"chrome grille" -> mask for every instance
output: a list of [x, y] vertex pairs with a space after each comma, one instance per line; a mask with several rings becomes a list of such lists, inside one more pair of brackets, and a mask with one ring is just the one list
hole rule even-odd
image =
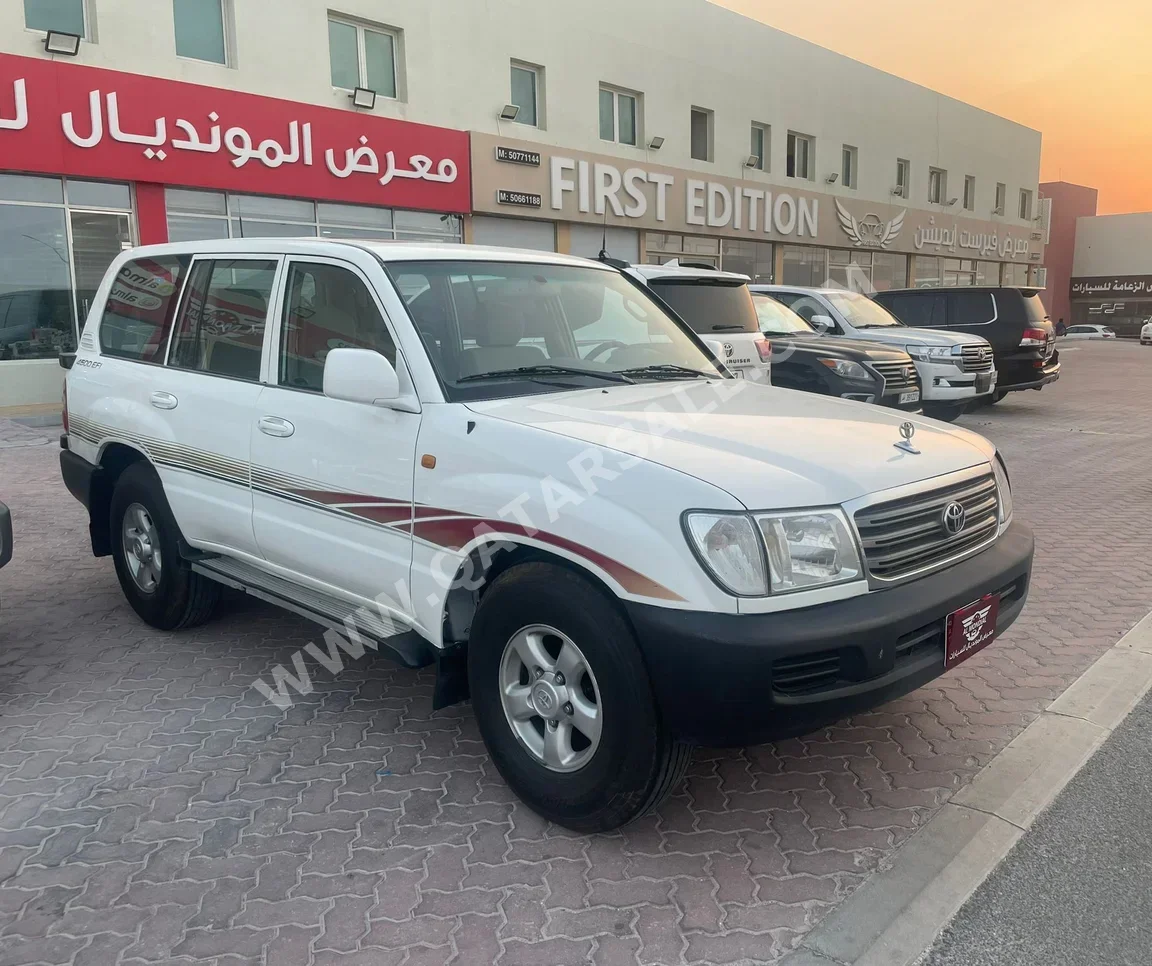
[[[918, 573], [939, 568], [992, 542], [997, 535], [999, 506], [995, 477], [989, 472], [960, 482], [923, 491], [910, 496], [870, 506], [857, 511], [854, 517], [870, 575], [877, 581], [897, 581]], [[954, 502], [960, 503], [966, 511], [965, 525], [959, 533], [951, 535], [944, 529], [944, 509]]]
[[968, 372], [987, 372], [993, 368], [994, 360], [991, 345], [969, 344], [962, 346], [962, 355], [963, 371]]
[[910, 361], [906, 363], [895, 361], [893, 362], [871, 362], [870, 365], [885, 379], [885, 387], [884, 394], [907, 391], [920, 388], [915, 367]]

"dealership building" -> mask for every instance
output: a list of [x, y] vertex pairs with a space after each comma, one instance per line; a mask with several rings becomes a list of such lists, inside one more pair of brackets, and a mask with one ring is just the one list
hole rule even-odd
[[1040, 134], [700, 0], [588, 0], [576, 5], [555, 0], [279, 0], [271, 18], [268, 3], [233, 0], [14, 0], [0, 5], [0, 415], [47, 419], [58, 406], [61, 376], [55, 356], [73, 347], [105, 268], [120, 251], [135, 244], [245, 236], [312, 236], [476, 242], [661, 263], [673, 259], [743, 272], [760, 281], [852, 285], [1027, 284], [1041, 282], [1046, 210], [1039, 197]]

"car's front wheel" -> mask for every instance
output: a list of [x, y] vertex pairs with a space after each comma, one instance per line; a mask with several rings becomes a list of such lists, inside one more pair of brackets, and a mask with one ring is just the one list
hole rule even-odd
[[193, 571], [179, 553], [178, 527], [164, 494], [161, 482], [150, 465], [142, 462], [129, 466], [117, 480], [111, 501], [110, 520], [115, 568], [124, 595], [137, 614], [148, 624], [163, 631], [195, 627], [209, 619], [220, 597], [220, 585]]
[[672, 737], [660, 720], [647, 671], [630, 627], [612, 603], [586, 579], [562, 566], [532, 562], [504, 572], [485, 593], [472, 627], [468, 659], [470, 688], [477, 721], [495, 765], [516, 794], [543, 817], [582, 833], [605, 831], [624, 825], [657, 806], [679, 783], [690, 760], [690, 748]]

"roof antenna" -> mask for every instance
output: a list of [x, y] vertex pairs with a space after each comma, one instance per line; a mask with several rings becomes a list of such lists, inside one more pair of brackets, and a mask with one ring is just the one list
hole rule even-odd
[[605, 206], [602, 230], [602, 247], [598, 255], [599, 260], [604, 261], [610, 257], [607, 249], [606, 238], [607, 206]]

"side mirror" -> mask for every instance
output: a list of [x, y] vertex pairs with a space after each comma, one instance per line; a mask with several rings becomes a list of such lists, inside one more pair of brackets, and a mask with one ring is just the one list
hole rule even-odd
[[330, 351], [326, 357], [323, 376], [323, 393], [330, 398], [372, 405], [395, 400], [400, 396], [399, 378], [394, 367], [383, 355], [373, 350], [358, 348], [338, 348]]
[[726, 356], [723, 343], [719, 341], [709, 340], [704, 340], [705, 345], [719, 363], [725, 364]]
[[833, 319], [829, 316], [821, 314], [811, 316], [810, 324], [822, 334], [836, 331], [836, 325]]

